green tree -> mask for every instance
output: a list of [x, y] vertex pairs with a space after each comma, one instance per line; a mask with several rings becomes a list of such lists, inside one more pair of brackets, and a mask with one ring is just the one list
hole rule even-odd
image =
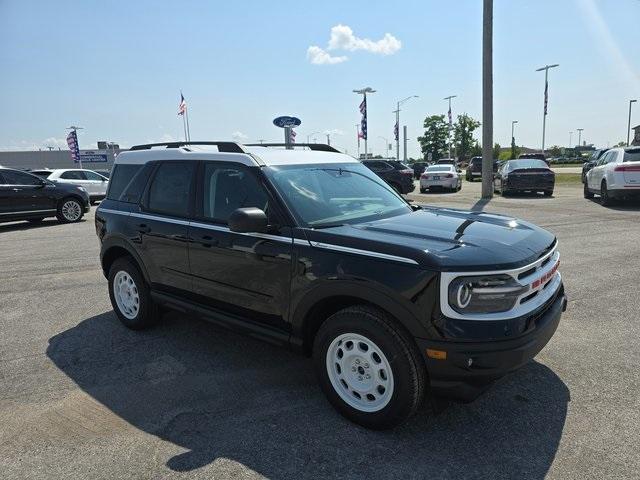
[[458, 116], [453, 128], [454, 132], [453, 139], [455, 145], [457, 157], [459, 161], [464, 160], [468, 160], [472, 155], [474, 144], [473, 132], [481, 125], [480, 122], [474, 119], [465, 113]]
[[627, 145], [626, 141], [622, 141], [618, 142], [615, 146], [614, 144], [614, 147], [626, 147]]
[[561, 155], [562, 153], [561, 147], [554, 145], [549, 150], [549, 154], [554, 157], [557, 157]]
[[493, 153], [493, 159], [498, 159], [500, 155], [501, 151], [501, 147], [500, 144], [496, 143], [494, 144]]
[[424, 160], [428, 160], [428, 153], [432, 152], [432, 160], [435, 161], [445, 156], [448, 149], [447, 141], [449, 125], [444, 119], [444, 115], [433, 115], [425, 118], [423, 125], [425, 129], [424, 135], [417, 138], [420, 145]]

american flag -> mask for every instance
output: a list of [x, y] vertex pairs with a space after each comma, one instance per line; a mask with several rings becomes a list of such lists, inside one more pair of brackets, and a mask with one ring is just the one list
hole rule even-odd
[[362, 114], [361, 125], [361, 135], [364, 140], [367, 140], [367, 112], [366, 95], [359, 107], [360, 113]]
[[452, 113], [451, 108], [449, 105], [448, 116], [449, 127], [451, 127], [452, 123]]
[[179, 104], [178, 115], [184, 115], [187, 107], [185, 99], [181, 91], [181, 100]]
[[547, 110], [548, 104], [548, 82], [545, 82], [544, 101], [544, 115], [548, 115], [547, 114], [548, 108]]
[[293, 128], [291, 128], [289, 137], [290, 143], [295, 143], [295, 139], [297, 134]]
[[399, 139], [399, 126], [397, 121], [394, 126], [394, 137], [397, 142]]
[[72, 130], [67, 137], [67, 143], [71, 153], [72, 160], [76, 163], [78, 163], [80, 159], [80, 155], [78, 143], [77, 134], [75, 130]]

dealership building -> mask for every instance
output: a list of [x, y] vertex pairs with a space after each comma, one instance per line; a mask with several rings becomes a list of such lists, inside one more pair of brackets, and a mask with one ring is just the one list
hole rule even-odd
[[[47, 168], [51, 169], [64, 168], [80, 168], [79, 163], [74, 163], [69, 150], [39, 150], [37, 151], [0, 151], [0, 166], [22, 170]], [[82, 168], [97, 170], [111, 170], [113, 165], [115, 156], [121, 151], [118, 145], [109, 144], [109, 149], [103, 142], [99, 142], [97, 146], [102, 147], [95, 150], [80, 150], [80, 157], [82, 161]]]

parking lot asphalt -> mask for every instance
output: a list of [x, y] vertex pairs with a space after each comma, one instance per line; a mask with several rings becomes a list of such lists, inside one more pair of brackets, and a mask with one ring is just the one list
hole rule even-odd
[[121, 327], [109, 304], [106, 282], [98, 265], [98, 246], [91, 212], [82, 223], [61, 226], [51, 219], [37, 228], [22, 222], [0, 226], [0, 478], [146, 479], [151, 478], [370, 478], [519, 478], [639, 478], [640, 468], [640, 316], [639, 274], [640, 204], [605, 208], [582, 197], [581, 185], [557, 187], [554, 198], [526, 195], [479, 202], [480, 183], [465, 183], [461, 193], [410, 195], [411, 200], [445, 206], [499, 212], [532, 221], [557, 234], [569, 305], [556, 334], [534, 361], [503, 379], [474, 402], [435, 409], [427, 404], [411, 422], [391, 432], [372, 432], [353, 425], [334, 412], [317, 386], [309, 359], [177, 313], [169, 313], [158, 327], [140, 333]]

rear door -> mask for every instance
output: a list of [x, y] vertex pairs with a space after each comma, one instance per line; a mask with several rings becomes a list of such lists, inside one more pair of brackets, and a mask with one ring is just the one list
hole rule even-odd
[[153, 288], [168, 293], [180, 295], [190, 292], [192, 286], [190, 277], [187, 245], [189, 218], [192, 214], [194, 185], [194, 179], [197, 163], [192, 161], [162, 161], [157, 165], [144, 195], [138, 212], [133, 212], [130, 218], [136, 236], [134, 240], [139, 246], [138, 250], [148, 271]]
[[8, 169], [3, 169], [0, 173], [3, 179], [2, 190], [2, 199], [0, 199], [2, 211], [5, 215], [12, 213], [24, 213], [28, 212], [30, 214], [49, 213], [56, 208], [55, 200], [51, 198], [46, 190], [46, 186], [41, 178], [35, 176], [27, 173]]
[[88, 170], [84, 170], [82, 173], [86, 179], [86, 188], [91, 196], [100, 197], [105, 197], [108, 183], [106, 178], [92, 171]]
[[[212, 307], [270, 327], [285, 329], [289, 302], [292, 238], [290, 227], [283, 226], [283, 217], [257, 169], [252, 169], [240, 164], [206, 161], [201, 163], [198, 179], [195, 211], [197, 219], [190, 226], [189, 258], [195, 293], [200, 302]], [[227, 221], [233, 210], [245, 207], [261, 208], [267, 215], [272, 229], [268, 234], [254, 233], [236, 233], [229, 230]]]

